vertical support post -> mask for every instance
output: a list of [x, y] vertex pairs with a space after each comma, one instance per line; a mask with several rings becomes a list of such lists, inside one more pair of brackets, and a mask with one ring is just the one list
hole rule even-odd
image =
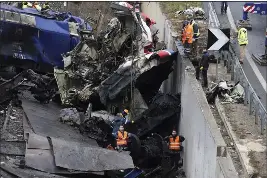
[[[265, 41], [265, 57], [264, 55], [266, 61], [267, 59], [267, 28], [266, 28]], [[266, 127], [266, 129], [267, 129], [267, 128]]]
[[247, 86], [246, 84], [244, 88], [245, 90], [244, 103], [245, 106], [247, 106], [248, 102], [249, 86], [249, 84], [247, 84]]
[[233, 58], [231, 62], [231, 80], [233, 81], [235, 77], [234, 73], [235, 67], [235, 60], [237, 59]]
[[[263, 136], [264, 132], [264, 118], [265, 120], [264, 116], [264, 112], [262, 112], [260, 113], [261, 125], [261, 133]], [[261, 109], [261, 111], [262, 111], [262, 110]]]
[[256, 104], [255, 109], [255, 124], [258, 125], [258, 121], [259, 121], [258, 117], [259, 113], [258, 115], [258, 110], [259, 104]]
[[253, 93], [250, 94], [249, 108], [249, 115], [252, 115], [252, 107], [253, 97]]
[[218, 81], [218, 67], [219, 61], [219, 57], [217, 55], [216, 64], [216, 84]]

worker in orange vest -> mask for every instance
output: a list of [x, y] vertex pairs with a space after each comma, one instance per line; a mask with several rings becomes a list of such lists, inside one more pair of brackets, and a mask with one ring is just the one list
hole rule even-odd
[[120, 150], [127, 150], [128, 144], [128, 139], [130, 135], [130, 134], [125, 131], [124, 132], [124, 127], [122, 124], [119, 128], [119, 132], [118, 130], [116, 137], [117, 137], [117, 148], [115, 149]]
[[183, 23], [182, 31], [181, 40], [184, 46], [185, 40], [186, 42], [185, 28], [189, 23], [186, 19]]
[[192, 25], [189, 24], [191, 23], [187, 23], [187, 25], [185, 27], [183, 32], [184, 32], [183, 42], [185, 50], [186, 53], [190, 53], [192, 46], [193, 40], [193, 36], [194, 34]]
[[168, 143], [169, 148], [170, 152], [171, 162], [172, 166], [178, 167], [179, 166], [180, 156], [180, 151], [183, 151], [183, 146], [180, 144], [186, 139], [182, 136], [178, 136], [176, 130], [173, 130], [171, 135], [165, 138], [165, 139]]

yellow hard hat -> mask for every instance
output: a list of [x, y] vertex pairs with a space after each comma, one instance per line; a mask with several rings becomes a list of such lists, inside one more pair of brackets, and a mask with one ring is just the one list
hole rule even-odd
[[126, 109], [124, 109], [124, 112], [127, 114], [129, 114], [129, 111]]

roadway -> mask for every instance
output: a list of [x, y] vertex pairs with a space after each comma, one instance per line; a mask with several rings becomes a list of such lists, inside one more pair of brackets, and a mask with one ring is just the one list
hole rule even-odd
[[[251, 56], [252, 53], [258, 53], [263, 54], [265, 49], [265, 31], [266, 27], [267, 16], [262, 16], [258, 14], [249, 14], [250, 21], [252, 25], [252, 31], [248, 31], [249, 44], [247, 48], [249, 52], [246, 54], [246, 58], [242, 66], [245, 73], [249, 81], [259, 97], [263, 104], [266, 109], [266, 98], [267, 100], [266, 93], [267, 93], [266, 88], [267, 66], [261, 66], [252, 59]], [[236, 21], [242, 19], [243, 14], [243, 4], [246, 2], [227, 2], [230, 8], [230, 12], [228, 9], [228, 13], [224, 18], [228, 17], [227, 24], [220, 24], [222, 25], [226, 25], [233, 28], [233, 23], [236, 23]], [[220, 21], [222, 15], [220, 14], [220, 10], [221, 2], [213, 2], [215, 7], [216, 12]], [[231, 15], [234, 21], [230, 26], [231, 21]], [[226, 23], [225, 21], [221, 23]], [[230, 23], [229, 21], [230, 18]]]

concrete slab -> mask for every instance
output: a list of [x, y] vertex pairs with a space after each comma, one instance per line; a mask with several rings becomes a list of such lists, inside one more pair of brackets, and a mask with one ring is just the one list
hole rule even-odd
[[115, 151], [110, 150], [97, 147], [85, 147], [76, 142], [68, 142], [54, 138], [50, 138], [52, 143], [56, 166], [68, 169], [84, 171], [90, 171], [99, 172], [107, 170], [122, 170], [130, 168], [134, 168], [133, 160], [130, 156], [124, 153], [119, 153]]
[[97, 142], [94, 140], [80, 134], [80, 132], [76, 129], [68, 125], [61, 123], [58, 118], [59, 118], [59, 111], [63, 108], [55, 103], [51, 102], [48, 104], [41, 104], [37, 101], [29, 97], [29, 98], [25, 99], [21, 99], [22, 101], [22, 106], [30, 125], [31, 125], [35, 133], [42, 136], [49, 136], [57, 138], [59, 138], [71, 141], [78, 141], [83, 143], [87, 145], [93, 145], [98, 146]]
[[50, 149], [50, 145], [47, 138], [36, 134], [29, 134], [29, 136], [27, 144], [27, 149], [37, 149], [48, 150]]

